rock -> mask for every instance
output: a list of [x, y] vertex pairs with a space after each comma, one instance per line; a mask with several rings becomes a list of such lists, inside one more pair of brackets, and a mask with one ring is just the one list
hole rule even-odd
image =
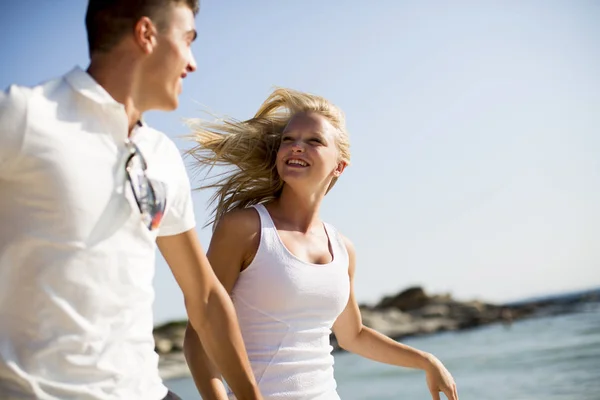
[[[477, 301], [458, 302], [448, 294], [428, 296], [422, 287], [411, 287], [393, 296], [384, 297], [375, 307], [363, 303], [359, 306], [364, 325], [376, 330], [396, 340], [415, 335], [430, 334], [437, 332], [469, 329], [492, 323], [507, 323], [533, 315], [553, 315], [572, 312], [584, 302], [600, 301], [600, 290], [594, 290], [584, 293], [526, 301], [506, 305], [498, 305]], [[160, 357], [160, 367], [163, 378], [182, 376], [189, 374], [182, 351], [187, 321], [175, 321], [156, 327], [154, 333], [156, 350]], [[331, 343], [335, 351], [340, 350], [334, 335], [331, 334]]]
[[390, 310], [376, 311], [371, 311], [363, 310], [362, 313], [363, 324], [384, 334], [391, 337], [393, 336], [413, 334], [417, 331], [417, 327], [412, 322], [414, 318], [410, 315], [395, 309], [388, 309]]
[[171, 340], [164, 338], [158, 338], [160, 339], [155, 339], [155, 348], [157, 353], [160, 354], [167, 354], [171, 352], [173, 348], [173, 343]]
[[174, 321], [154, 328], [155, 348], [158, 354], [168, 354], [174, 352], [179, 352], [183, 350], [183, 345], [186, 327], [187, 327], [187, 321]]
[[451, 307], [447, 304], [430, 304], [423, 307], [415, 314], [422, 318], [448, 318], [451, 313]]
[[427, 304], [429, 299], [422, 287], [411, 287], [401, 292], [395, 296], [390, 297], [386, 296], [374, 307], [377, 309], [396, 308], [402, 311], [408, 311], [420, 308]]

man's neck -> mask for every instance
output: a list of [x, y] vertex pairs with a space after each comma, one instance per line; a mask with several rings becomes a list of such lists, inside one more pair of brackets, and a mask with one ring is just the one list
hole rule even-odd
[[87, 71], [93, 79], [109, 93], [113, 99], [124, 106], [128, 119], [129, 134], [140, 120], [143, 110], [139, 101], [136, 101], [137, 96], [136, 83], [136, 72], [135, 67], [132, 67], [133, 60], [125, 55], [112, 53], [110, 54], [94, 55]]

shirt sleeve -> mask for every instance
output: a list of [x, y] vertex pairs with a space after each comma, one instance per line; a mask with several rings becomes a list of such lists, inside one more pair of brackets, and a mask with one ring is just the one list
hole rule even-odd
[[175, 175], [173, 182], [176, 182], [173, 188], [167, 190], [174, 191], [166, 200], [171, 202], [167, 204], [167, 208], [159, 229], [158, 236], [170, 236], [185, 232], [195, 227], [196, 225], [191, 192], [191, 187], [188, 175], [181, 155], [174, 143], [170, 142], [171, 159], [173, 160], [173, 171]]
[[24, 141], [26, 123], [27, 105], [27, 99], [23, 90], [14, 85], [5, 91], [0, 92], [0, 179], [9, 176], [21, 154]]

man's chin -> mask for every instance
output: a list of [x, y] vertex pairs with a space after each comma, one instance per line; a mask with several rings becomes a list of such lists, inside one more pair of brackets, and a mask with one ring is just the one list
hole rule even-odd
[[165, 101], [156, 109], [163, 111], [173, 111], [177, 109], [179, 104], [178, 96], [173, 98], [167, 100], [169, 101]]
[[166, 108], [165, 111], [173, 111], [177, 109], [179, 105], [179, 102], [177, 101], [175, 101]]

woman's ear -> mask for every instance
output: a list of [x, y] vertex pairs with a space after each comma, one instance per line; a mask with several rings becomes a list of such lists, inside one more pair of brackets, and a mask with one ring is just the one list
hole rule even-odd
[[346, 167], [347, 165], [348, 164], [344, 161], [339, 161], [334, 171], [334, 175], [336, 178], [340, 176]]

